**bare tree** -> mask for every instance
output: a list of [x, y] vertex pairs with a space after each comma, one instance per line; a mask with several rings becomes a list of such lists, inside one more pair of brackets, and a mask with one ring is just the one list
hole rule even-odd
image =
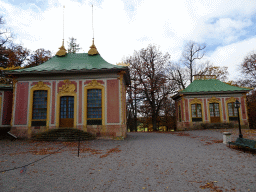
[[201, 44], [191, 41], [187, 43], [183, 51], [182, 57], [182, 61], [184, 65], [189, 71], [189, 79], [191, 84], [193, 80], [193, 76], [195, 72], [196, 65], [196, 61], [202, 59], [204, 55], [204, 50], [206, 47], [205, 45]]
[[80, 45], [75, 42], [78, 40], [73, 37], [71, 37], [70, 39], [69, 37], [68, 46], [68, 53], [73, 53], [73, 54], [80, 50], [81, 48], [78, 46]]
[[169, 84], [169, 80], [165, 72], [166, 63], [170, 60], [170, 56], [167, 52], [164, 56], [154, 45], [149, 45], [146, 49], [142, 49], [139, 51], [134, 53], [133, 57], [135, 61], [131, 66], [135, 71], [137, 75], [139, 83], [141, 87], [141, 97], [144, 98], [144, 102], [148, 102], [148, 111], [152, 116], [152, 120], [153, 130], [156, 131], [157, 129], [157, 119], [161, 107], [164, 103], [164, 98], [169, 96], [172, 90]]
[[7, 31], [7, 29], [3, 29], [4, 24], [5, 24], [2, 16], [0, 16], [0, 66], [2, 67], [6, 67], [7, 65], [8, 59], [8, 55], [7, 50], [8, 50], [7, 46], [11, 41], [11, 37], [12, 37], [10, 32]]
[[129, 67], [130, 73], [131, 84], [127, 89], [127, 119], [130, 130], [131, 131], [136, 131], [137, 133], [137, 127], [138, 123], [137, 122], [138, 118], [138, 114], [140, 103], [143, 98], [141, 98], [141, 92], [142, 88], [140, 84], [138, 74], [135, 67], [133, 66], [136, 66], [138, 61], [138, 57], [132, 56], [125, 58], [123, 62], [125, 63], [129, 63], [128, 69]]
[[251, 52], [245, 57], [243, 61], [240, 65], [239, 67], [242, 74], [242, 78], [239, 78], [241, 79], [236, 82], [240, 85], [243, 86], [256, 88], [256, 54], [255, 52]]
[[224, 81], [224, 82], [228, 80], [228, 74], [229, 76], [228, 67], [213, 66], [213, 65], [208, 62], [201, 64], [198, 70], [197, 74], [200, 75], [215, 75], [218, 80], [223, 81]]
[[3, 29], [3, 26], [5, 23], [3, 19], [3, 16], [0, 16], [0, 47], [3, 47], [6, 43], [10, 41], [11, 37], [10, 31], [9, 33], [7, 30], [8, 29]]
[[176, 84], [176, 89], [177, 91], [183, 89], [185, 89], [188, 81], [187, 78], [188, 72], [187, 72], [188, 70], [184, 68], [183, 68], [178, 64], [177, 63], [173, 63], [169, 62], [169, 65], [167, 69], [166, 68], [169, 77], [172, 82], [173, 80]]

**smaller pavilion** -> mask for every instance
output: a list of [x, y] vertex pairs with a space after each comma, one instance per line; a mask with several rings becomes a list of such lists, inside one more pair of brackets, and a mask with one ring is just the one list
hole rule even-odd
[[246, 95], [251, 89], [247, 88], [243, 88], [229, 85], [216, 79], [216, 75], [195, 75], [194, 80], [189, 86], [172, 97], [175, 101], [177, 122], [177, 130], [192, 129], [199, 124], [204, 123], [229, 123], [233, 122], [234, 124], [238, 124], [238, 117], [237, 110], [234, 106], [234, 103], [237, 99], [241, 104], [239, 111], [241, 125], [248, 126], [248, 121], [246, 101]]

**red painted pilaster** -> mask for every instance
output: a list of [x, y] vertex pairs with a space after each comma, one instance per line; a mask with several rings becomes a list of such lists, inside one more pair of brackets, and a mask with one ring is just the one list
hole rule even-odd
[[224, 123], [227, 119], [226, 114], [226, 109], [227, 111], [226, 106], [224, 99], [223, 97], [222, 99], [222, 110]]
[[119, 123], [119, 81], [117, 80], [107, 80], [107, 123]]
[[181, 103], [181, 113], [182, 121], [185, 121], [184, 112], [184, 106], [182, 98], [180, 101]]
[[14, 124], [17, 125], [27, 125], [27, 119], [28, 101], [28, 97], [29, 83], [27, 82], [18, 82], [17, 85], [16, 99], [15, 116]]
[[186, 122], [189, 122], [189, 112], [190, 114], [188, 107], [188, 99], [184, 99], [185, 101], [185, 112]]
[[241, 109], [242, 115], [242, 119], [246, 119], [246, 113], [245, 104], [245, 100], [242, 96], [241, 99]]
[[56, 87], [56, 81], [53, 81], [52, 84], [52, 106], [51, 110], [52, 108], [51, 124], [54, 124], [55, 118], [55, 101]]
[[208, 109], [206, 108], [208, 108], [206, 100], [207, 100], [206, 97], [204, 100], [203, 98], [204, 104], [205, 117], [205, 121], [208, 121], [208, 114], [207, 116], [208, 112]]
[[2, 125], [10, 125], [11, 118], [12, 112], [12, 108], [13, 96], [13, 92], [11, 91], [5, 91], [4, 93], [3, 108], [2, 121]]
[[78, 120], [78, 124], [81, 124], [82, 122], [82, 81], [79, 81], [79, 105]]

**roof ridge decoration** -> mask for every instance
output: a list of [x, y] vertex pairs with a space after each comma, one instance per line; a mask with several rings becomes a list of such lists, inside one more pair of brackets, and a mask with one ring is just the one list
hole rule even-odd
[[94, 44], [94, 39], [93, 37], [92, 44], [90, 47], [91, 48], [88, 52], [88, 55], [92, 55], [90, 56], [95, 55], [99, 54], [95, 45]]
[[62, 45], [59, 49], [61, 49], [56, 53], [56, 57], [57, 56], [61, 57], [66, 56], [67, 53], [65, 48], [64, 45], [64, 40], [63, 38]]

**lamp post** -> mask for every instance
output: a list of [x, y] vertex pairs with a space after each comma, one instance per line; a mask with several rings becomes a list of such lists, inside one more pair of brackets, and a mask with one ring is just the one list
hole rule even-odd
[[243, 138], [243, 136], [241, 132], [240, 119], [239, 112], [240, 104], [241, 104], [237, 99], [235, 103], [235, 108], [237, 108], [238, 119], [239, 127], [239, 138]]

